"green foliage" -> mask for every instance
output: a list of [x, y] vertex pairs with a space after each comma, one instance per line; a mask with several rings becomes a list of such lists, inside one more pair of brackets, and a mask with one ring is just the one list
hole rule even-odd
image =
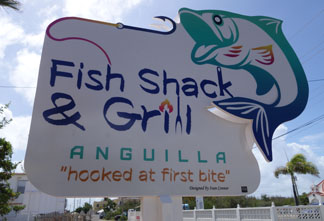
[[288, 171], [291, 171], [295, 173], [302, 174], [310, 174], [319, 177], [319, 172], [316, 166], [312, 163], [307, 161], [305, 156], [302, 154], [295, 154], [292, 159], [288, 162], [286, 166], [288, 169]]
[[16, 215], [17, 215], [19, 211], [23, 210], [26, 206], [24, 205], [16, 205], [11, 208], [15, 211]]
[[86, 213], [88, 213], [88, 211], [92, 209], [92, 205], [86, 202], [83, 207], [83, 211]]
[[119, 207], [122, 211], [126, 212], [130, 209], [135, 209], [140, 207], [140, 200], [135, 199], [131, 199], [129, 200], [128, 200], [119, 206]]
[[182, 201], [183, 204], [187, 204], [189, 205], [189, 209], [194, 209], [195, 205], [196, 207], [195, 197], [183, 197], [182, 199], [183, 203]]
[[127, 216], [123, 215], [122, 215], [120, 219], [121, 221], [125, 221], [128, 220]]
[[[13, 152], [12, 145], [7, 141], [3, 138], [0, 138], [0, 216], [3, 216], [9, 213], [13, 208], [10, 204], [10, 200], [11, 201], [15, 199], [19, 196], [19, 193], [14, 192], [10, 187], [8, 181], [12, 176], [14, 171], [19, 163], [14, 163], [11, 161]], [[4, 117], [0, 120], [0, 129], [1, 129], [9, 123], [10, 123], [11, 119], [8, 119]], [[4, 111], [8, 108], [9, 104], [7, 104], [7, 105], [0, 107], [0, 116], [3, 116]], [[17, 207], [17, 211], [19, 211], [19, 208]]]
[[82, 207], [79, 207], [74, 210], [76, 211], [74, 212], [81, 213], [82, 209]]
[[12, 121], [12, 119], [8, 119], [4, 116], [3, 115], [6, 109], [8, 109], [8, 108], [10, 104], [10, 103], [3, 106], [0, 106], [0, 115], [2, 118], [0, 121], [0, 129], [1, 129]]
[[121, 215], [122, 213], [121, 209], [120, 208], [114, 211], [110, 211], [106, 213], [105, 219], [111, 220], [112, 218], [113, 220], [116, 215]]
[[114, 219], [115, 216], [120, 215], [121, 215], [120, 220], [127, 220], [127, 218], [124, 214], [130, 209], [135, 209], [139, 207], [140, 205], [140, 200], [134, 199], [132, 199], [128, 200], [120, 205], [117, 206], [115, 202], [108, 198], [105, 198], [105, 201], [107, 201], [107, 203], [104, 209], [106, 216], [105, 214], [105, 219], [112, 220], [110, 219]]
[[75, 209], [75, 212], [80, 213], [83, 211], [85, 214], [88, 213], [89, 210], [92, 209], [92, 205], [90, 205], [90, 204], [86, 202], [83, 207], [77, 207], [79, 208]]
[[11, 178], [12, 176], [13, 171], [14, 171], [19, 163], [12, 163], [11, 160], [13, 152], [11, 144], [3, 138], [0, 138], [0, 180], [5, 182]]
[[309, 201], [308, 194], [304, 192], [305, 193], [301, 193], [303, 194], [299, 197], [300, 199], [300, 201], [302, 205], [309, 205]]
[[116, 203], [110, 199], [108, 198], [106, 198], [107, 203], [104, 209], [105, 213], [108, 214], [110, 212], [114, 211], [116, 208]]
[[291, 159], [291, 160], [286, 163], [286, 166], [282, 166], [277, 168], [274, 172], [275, 177], [278, 178], [280, 174], [284, 175], [288, 175], [289, 174], [292, 182], [293, 194], [294, 192], [295, 205], [299, 205], [298, 192], [298, 190], [296, 180], [295, 173], [300, 174], [310, 174], [319, 177], [319, 172], [316, 166], [312, 163], [307, 161], [305, 156], [302, 154], [295, 154]]
[[19, 10], [20, 4], [18, 1], [12, 0], [0, 0], [0, 6], [4, 7], [8, 7], [15, 10]]

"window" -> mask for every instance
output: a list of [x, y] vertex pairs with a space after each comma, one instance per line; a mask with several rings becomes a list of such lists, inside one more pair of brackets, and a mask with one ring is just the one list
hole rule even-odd
[[17, 192], [22, 193], [20, 194], [24, 194], [25, 190], [25, 188], [27, 180], [18, 180]]

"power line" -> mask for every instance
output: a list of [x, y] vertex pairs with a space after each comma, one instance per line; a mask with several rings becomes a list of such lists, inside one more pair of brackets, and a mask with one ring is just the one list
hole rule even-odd
[[324, 51], [324, 48], [320, 48], [322, 49], [318, 49], [314, 54], [311, 55], [313, 56], [311, 56], [307, 59], [301, 62], [303, 64], [304, 64], [309, 61], [315, 56], [323, 51]]
[[302, 129], [303, 128], [311, 125], [324, 119], [324, 114], [323, 114], [319, 116], [299, 126], [289, 131], [274, 138], [271, 140], [274, 140], [286, 135], [298, 130]]
[[32, 88], [30, 89], [35, 88], [37, 87], [23, 86], [14, 86], [0, 85], [0, 88]]
[[324, 12], [324, 9], [321, 10], [321, 11], [316, 14], [306, 23], [298, 30], [294, 33], [290, 39], [291, 40], [297, 36], [297, 34], [299, 34], [301, 32], [308, 26], [318, 17]]
[[308, 82], [313, 82], [324, 81], [324, 79], [311, 79], [313, 80], [308, 80]]
[[321, 42], [313, 47], [309, 50], [303, 55], [302, 54], [301, 59], [306, 58], [304, 57], [308, 57], [306, 56], [311, 53], [315, 50], [319, 48], [324, 42], [324, 40], [321, 41]]

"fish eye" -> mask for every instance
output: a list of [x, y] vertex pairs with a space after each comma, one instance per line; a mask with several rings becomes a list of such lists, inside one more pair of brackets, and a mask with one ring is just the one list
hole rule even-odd
[[223, 22], [222, 18], [218, 15], [215, 15], [213, 19], [214, 19], [214, 21], [217, 25], [221, 25]]

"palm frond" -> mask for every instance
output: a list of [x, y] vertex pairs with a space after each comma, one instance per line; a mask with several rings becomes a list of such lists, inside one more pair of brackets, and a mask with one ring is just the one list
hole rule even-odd
[[312, 163], [307, 161], [305, 156], [302, 154], [297, 154], [293, 156], [293, 157], [287, 164], [288, 169], [293, 172], [300, 174], [312, 174], [310, 175], [318, 176], [319, 174], [319, 172], [316, 166]]
[[289, 174], [289, 172], [287, 168], [287, 167], [282, 166], [275, 169], [277, 170], [274, 171], [274, 175], [277, 179], [279, 176], [280, 175], [284, 175]]
[[0, 6], [4, 7], [8, 7], [13, 9], [15, 10], [19, 10], [20, 4], [18, 1], [14, 0], [0, 0]]

